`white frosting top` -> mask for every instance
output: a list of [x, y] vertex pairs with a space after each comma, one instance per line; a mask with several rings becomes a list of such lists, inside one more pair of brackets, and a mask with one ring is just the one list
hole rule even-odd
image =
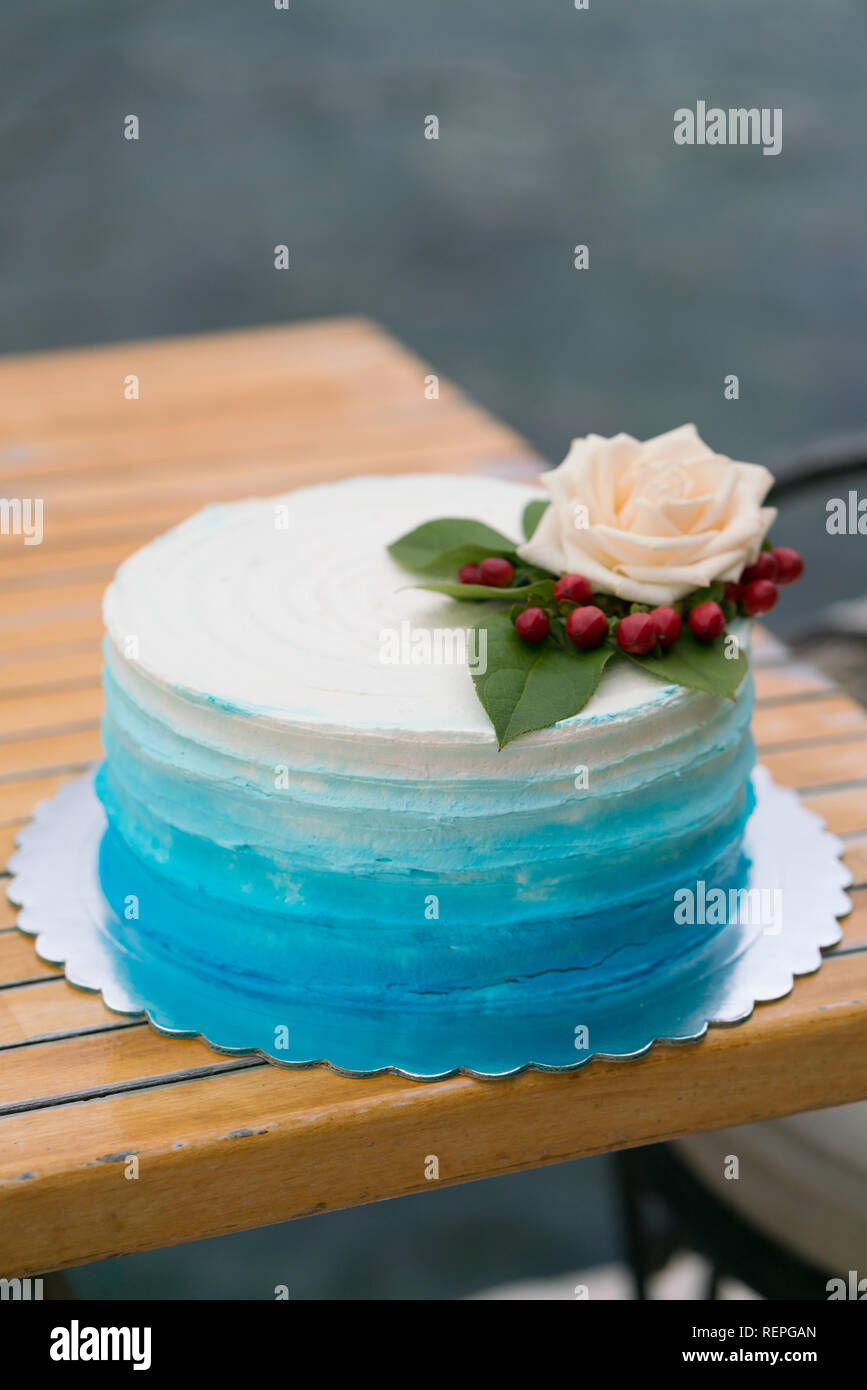
[[[122, 564], [104, 598], [104, 618], [113, 644], [153, 681], [214, 702], [286, 722], [352, 730], [401, 730], [409, 733], [444, 732], [489, 742], [494, 734], [475, 692], [461, 647], [444, 640], [436, 660], [436, 630], [472, 629], [487, 605], [456, 601], [409, 587], [422, 580], [400, 568], [387, 553], [388, 544], [424, 521], [445, 516], [480, 519], [518, 540], [523, 508], [540, 494], [536, 488], [491, 478], [421, 474], [363, 477], [299, 490], [276, 497], [209, 506], [134, 554]], [[625, 661], [606, 672], [599, 690], [576, 720], [593, 719], [664, 699], [671, 690]]]

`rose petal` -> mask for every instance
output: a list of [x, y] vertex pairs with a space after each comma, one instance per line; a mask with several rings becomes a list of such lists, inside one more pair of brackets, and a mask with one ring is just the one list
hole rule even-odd
[[649, 536], [608, 526], [598, 525], [592, 529], [599, 540], [599, 544], [617, 560], [641, 562], [652, 564], [659, 563], [657, 556], [691, 555], [695, 553], [705, 553], [718, 533], [714, 532], [695, 535]]
[[531, 540], [518, 547], [522, 559], [556, 572], [574, 571], [585, 575], [598, 591], [652, 604], [670, 602], [719, 578], [736, 578], [744, 566], [754, 560], [776, 512], [760, 506], [774, 479], [764, 467], [733, 461], [712, 451], [699, 437], [694, 425], [686, 425], [642, 443], [623, 433], [606, 440], [594, 434], [574, 441], [564, 462], [541, 479], [552, 501]]
[[642, 456], [652, 463], [660, 458], [678, 461], [694, 458], [714, 458], [714, 452], [701, 439], [694, 424], [688, 423], [645, 441], [642, 446]]
[[661, 506], [645, 498], [635, 498], [629, 507], [624, 509], [619, 518], [620, 526], [640, 535], [655, 536], [678, 536], [683, 534], [683, 530], [670, 518], [668, 506]]

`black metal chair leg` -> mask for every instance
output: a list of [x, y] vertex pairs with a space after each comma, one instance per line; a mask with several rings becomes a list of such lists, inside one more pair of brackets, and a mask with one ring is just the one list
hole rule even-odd
[[719, 1294], [719, 1288], [721, 1276], [721, 1272], [716, 1263], [711, 1263], [707, 1284], [705, 1299], [711, 1301], [716, 1301]]
[[637, 1299], [644, 1301], [648, 1299], [647, 1280], [652, 1271], [648, 1235], [645, 1227], [641, 1206], [640, 1184], [635, 1167], [623, 1153], [616, 1153], [615, 1160], [620, 1216], [624, 1241]]

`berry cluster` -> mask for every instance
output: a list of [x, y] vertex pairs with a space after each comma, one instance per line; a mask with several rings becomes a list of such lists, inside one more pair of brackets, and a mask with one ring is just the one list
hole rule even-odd
[[[797, 551], [786, 547], [762, 550], [755, 563], [745, 569], [736, 583], [725, 583], [721, 604], [712, 598], [647, 609], [641, 605], [630, 605], [609, 595], [595, 595], [588, 579], [580, 574], [567, 574], [558, 579], [553, 588], [554, 613], [539, 605], [526, 606], [515, 613], [514, 622], [517, 635], [529, 644], [540, 644], [551, 635], [553, 622], [578, 649], [589, 650], [598, 647], [610, 634], [627, 654], [642, 656], [656, 649], [665, 651], [678, 640], [685, 618], [695, 639], [709, 643], [724, 632], [727, 620], [739, 614], [750, 617], [769, 612], [777, 602], [780, 586], [796, 582], [804, 571], [804, 561]], [[464, 565], [458, 573], [459, 583], [509, 589], [516, 574], [514, 565], [504, 558], [489, 557], [477, 564]]]
[[464, 565], [459, 571], [458, 578], [460, 583], [482, 585], [499, 588], [508, 588], [515, 574], [515, 567], [508, 560], [497, 557], [487, 557], [478, 565], [470, 564]]
[[726, 583], [724, 596], [727, 601], [736, 605], [745, 616], [755, 616], [768, 612], [775, 606], [779, 596], [779, 587], [794, 583], [803, 575], [804, 561], [796, 550], [786, 547], [778, 547], [760, 552], [754, 565], [746, 567], [737, 583]]

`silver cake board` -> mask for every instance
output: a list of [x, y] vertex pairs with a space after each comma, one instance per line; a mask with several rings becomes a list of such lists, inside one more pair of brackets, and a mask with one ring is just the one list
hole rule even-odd
[[[241, 990], [226, 980], [195, 970], [180, 951], [170, 957], [147, 948], [134, 922], [119, 922], [103, 895], [98, 872], [98, 851], [107, 824], [89, 773], [64, 785], [56, 796], [37, 805], [32, 821], [17, 835], [18, 848], [9, 861], [11, 901], [21, 907], [17, 926], [35, 939], [36, 952], [44, 961], [63, 968], [71, 985], [101, 994], [108, 1008], [120, 1014], [144, 1018], [161, 1034], [198, 1038], [220, 1054], [256, 1055], [284, 1067], [324, 1066], [360, 1078], [390, 1072], [415, 1080], [436, 1080], [459, 1074], [492, 1080], [529, 1070], [569, 1072], [594, 1059], [627, 1060], [642, 1056], [656, 1043], [683, 1044], [700, 1040], [711, 1025], [736, 1025], [749, 1017], [755, 1005], [780, 999], [790, 992], [795, 978], [818, 970], [823, 952], [840, 943], [840, 918], [852, 908], [845, 892], [852, 877], [841, 861], [842, 845], [790, 790], [778, 786], [762, 766], [753, 773], [757, 803], [746, 830], [745, 847], [751, 866], [740, 920], [730, 920], [701, 953], [630, 990], [610, 991], [598, 997], [564, 998], [549, 1007], [419, 1010], [355, 1009], [320, 999], [285, 1000]], [[714, 911], [713, 905], [698, 900], [682, 910]]]

